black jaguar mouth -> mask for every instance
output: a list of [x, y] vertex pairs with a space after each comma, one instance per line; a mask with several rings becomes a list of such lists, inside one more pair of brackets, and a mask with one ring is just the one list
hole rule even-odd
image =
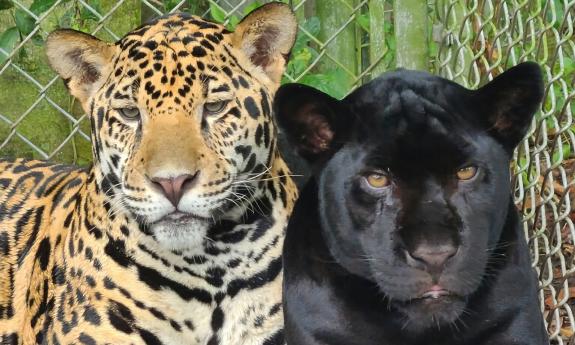
[[433, 285], [428, 291], [424, 292], [421, 296], [416, 299], [420, 300], [436, 300], [447, 297], [456, 297], [453, 293], [437, 285]]

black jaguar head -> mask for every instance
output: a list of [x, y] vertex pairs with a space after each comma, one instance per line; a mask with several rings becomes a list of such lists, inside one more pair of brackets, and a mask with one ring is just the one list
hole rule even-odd
[[312, 88], [295, 84], [283, 86], [276, 96], [276, 113], [279, 124], [302, 155], [315, 166], [320, 216], [325, 240], [332, 255], [345, 270], [374, 282], [396, 310], [406, 316], [410, 329], [419, 330], [455, 322], [464, 314], [468, 298], [477, 291], [490, 273], [490, 265], [498, 259], [496, 251], [501, 244], [501, 237], [510, 207], [510, 161], [513, 150], [527, 132], [543, 94], [542, 77], [539, 67], [532, 63], [524, 63], [505, 72], [483, 87], [474, 91], [444, 79], [421, 72], [402, 70], [387, 74], [358, 89], [340, 102]]

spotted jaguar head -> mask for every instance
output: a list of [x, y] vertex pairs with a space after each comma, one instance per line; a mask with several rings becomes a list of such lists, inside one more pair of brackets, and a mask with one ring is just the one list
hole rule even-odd
[[90, 35], [67, 29], [55, 31], [47, 39], [47, 56], [52, 67], [64, 80], [72, 95], [76, 97], [90, 116], [92, 128], [93, 157], [99, 185], [116, 210], [128, 213], [146, 227], [159, 243], [171, 249], [181, 249], [197, 245], [213, 221], [238, 215], [258, 193], [257, 185], [248, 181], [259, 175], [265, 175], [276, 158], [275, 129], [270, 112], [270, 103], [278, 86], [291, 48], [295, 40], [297, 25], [289, 6], [279, 3], [271, 3], [252, 12], [231, 32], [220, 25], [186, 14], [173, 14], [158, 19], [131, 32], [115, 44], [106, 43]]

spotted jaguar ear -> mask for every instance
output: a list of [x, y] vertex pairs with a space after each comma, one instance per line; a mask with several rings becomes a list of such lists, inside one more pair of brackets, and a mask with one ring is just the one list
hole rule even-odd
[[311, 87], [299, 84], [286, 84], [279, 88], [274, 101], [274, 112], [281, 132], [287, 136], [290, 143], [296, 147], [297, 153], [311, 163], [315, 163], [329, 156], [339, 148], [350, 129], [352, 124], [344, 105], [339, 101], [324, 93]]
[[249, 58], [253, 64], [262, 68], [263, 70], [274, 82], [279, 83], [287, 62], [291, 50], [295, 42], [297, 30], [297, 23], [296, 18], [288, 5], [278, 2], [274, 2], [262, 6], [247, 15], [237, 26], [233, 36], [233, 42], [234, 46], [242, 50]]
[[506, 71], [478, 90], [473, 93], [475, 108], [484, 121], [488, 121], [485, 125], [490, 133], [509, 150], [513, 150], [525, 136], [530, 126], [533, 116], [538, 109], [543, 97], [544, 89], [541, 68], [535, 63], [527, 62], [518, 65]]
[[60, 76], [64, 81], [70, 92], [74, 96], [82, 103], [86, 112], [86, 102], [91, 95], [100, 87], [109, 71], [114, 53], [117, 48], [113, 45], [102, 41], [90, 35], [77, 31], [69, 29], [63, 29], [52, 32], [47, 38], [46, 43], [46, 52], [50, 65]]

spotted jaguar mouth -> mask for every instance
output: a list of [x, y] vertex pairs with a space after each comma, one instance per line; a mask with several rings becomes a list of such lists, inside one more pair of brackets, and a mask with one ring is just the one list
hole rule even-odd
[[198, 221], [207, 222], [211, 222], [213, 219], [209, 218], [196, 215], [191, 213], [178, 211], [175, 211], [171, 213], [166, 215], [156, 222], [160, 222], [176, 224], [185, 224]]

